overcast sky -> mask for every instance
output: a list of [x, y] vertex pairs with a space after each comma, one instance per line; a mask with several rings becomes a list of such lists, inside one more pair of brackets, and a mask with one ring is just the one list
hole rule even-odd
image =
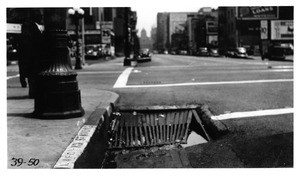
[[[143, 28], [147, 31], [147, 35], [150, 36], [151, 27], [156, 26], [156, 20], [158, 11], [159, 12], [196, 12], [202, 7], [212, 7], [216, 8], [216, 5], [212, 4], [206, 4], [202, 2], [204, 1], [198, 0], [182, 0], [180, 1], [176, 0], [170, 1], [172, 0], [159, 0], [161, 1], [156, 0], [152, 1], [153, 0], [147, 0], [149, 1], [138, 2], [140, 3], [135, 3], [131, 5], [132, 10], [137, 11], [138, 20], [137, 23], [137, 29], [139, 29], [139, 33]], [[156, 2], [158, 3], [153, 3]]]

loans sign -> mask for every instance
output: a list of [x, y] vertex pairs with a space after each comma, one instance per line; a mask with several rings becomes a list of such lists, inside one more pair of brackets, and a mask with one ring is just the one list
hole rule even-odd
[[238, 7], [237, 17], [240, 19], [247, 19], [251, 20], [262, 19], [278, 19], [279, 14], [279, 10], [277, 6], [246, 6], [244, 7]]

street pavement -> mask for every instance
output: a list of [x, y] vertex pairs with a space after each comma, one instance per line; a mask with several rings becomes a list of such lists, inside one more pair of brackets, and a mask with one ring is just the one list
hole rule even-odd
[[[7, 117], [8, 159], [7, 164], [8, 168], [53, 168], [56, 162], [62, 154], [92, 113], [97, 108], [106, 109], [110, 102], [116, 102], [120, 94], [121, 102], [119, 105], [125, 106], [126, 102], [130, 103], [137, 97], [131, 97], [131, 91], [122, 91], [112, 88], [118, 77], [127, 67], [121, 66], [122, 58], [118, 58], [112, 61], [106, 63], [110, 64], [109, 68], [103, 62], [85, 66], [83, 70], [78, 72], [79, 86], [82, 96], [82, 105], [86, 112], [85, 117], [63, 120], [40, 120], [31, 118], [30, 114], [33, 110], [33, 100], [27, 97], [28, 90], [15, 83], [7, 85]], [[243, 120], [244, 119], [228, 120], [222, 121], [230, 130], [229, 134], [221, 137], [217, 140], [181, 149], [176, 153], [169, 153], [163, 156], [169, 156], [168, 159], [161, 157], [155, 158], [155, 162], [162, 163], [166, 163], [161, 165], [166, 167], [170, 166], [166, 162], [170, 161], [170, 157], [173, 157], [175, 166], [181, 161], [182, 166], [197, 168], [243, 168], [247, 167], [251, 168], [270, 167], [293, 167], [293, 114], [287, 115], [279, 115], [272, 118], [268, 116]], [[14, 166], [16, 164], [14, 158], [18, 159], [21, 158], [26, 161], [39, 159], [38, 165], [34, 167], [24, 163], [19, 166]], [[140, 64], [136, 69], [147, 68], [149, 64], [157, 64], [154, 59], [153, 63]], [[17, 69], [17, 65], [11, 65], [6, 68], [10, 73]], [[141, 93], [146, 95], [144, 90], [140, 91], [132, 90], [136, 95], [142, 98]], [[152, 98], [157, 100], [163, 93], [152, 94]], [[131, 77], [131, 80], [127, 83], [133, 85], [138, 78]], [[133, 164], [129, 166], [123, 163], [124, 167], [138, 168], [138, 166]], [[271, 127], [268, 134], [260, 135], [266, 131], [265, 127]], [[147, 101], [139, 101], [140, 105], [147, 105]], [[104, 79], [102, 72], [111, 74], [103, 74], [110, 79]], [[217, 107], [216, 114], [223, 113]], [[282, 123], [287, 119], [289, 119], [282, 128]], [[184, 159], [179, 158], [183, 152]], [[167, 101], [160, 97], [159, 101]], [[219, 97], [222, 99], [228, 99], [228, 97]], [[98, 77], [91, 77], [94, 73]], [[9, 74], [6, 76], [15, 76]], [[278, 129], [282, 131], [279, 134]]]
[[[293, 167], [293, 132], [294, 128], [293, 105], [293, 61], [262, 61], [260, 57], [255, 57], [248, 59], [200, 57], [169, 55], [157, 55], [152, 58], [152, 62], [140, 63], [136, 68], [124, 71], [122, 75], [128, 81], [122, 82], [122, 81], [114, 83], [114, 89], [121, 97], [117, 105], [124, 109], [139, 106], [179, 105], [193, 104], [200, 105], [204, 104], [207, 105], [215, 117], [229, 117], [231, 119], [221, 118], [221, 121], [229, 130], [228, 134], [210, 142], [189, 147], [183, 149], [187, 154], [190, 165], [194, 168], [234, 168], [238, 167], [247, 168], [254, 168]], [[231, 118], [236, 114], [240, 115], [236, 118]], [[288, 113], [282, 112], [286, 110], [290, 111]], [[121, 165], [123, 166], [130, 167], [130, 165]], [[275, 114], [279, 111], [279, 115]]]

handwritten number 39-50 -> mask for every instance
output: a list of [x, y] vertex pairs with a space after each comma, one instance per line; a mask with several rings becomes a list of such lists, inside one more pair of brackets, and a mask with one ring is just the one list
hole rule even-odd
[[31, 158], [28, 162], [28, 163], [23, 160], [23, 158], [12, 158], [13, 164], [12, 162], [11, 166], [16, 166], [18, 167], [22, 165], [23, 164], [27, 163], [28, 166], [37, 166], [39, 163], [39, 159]]

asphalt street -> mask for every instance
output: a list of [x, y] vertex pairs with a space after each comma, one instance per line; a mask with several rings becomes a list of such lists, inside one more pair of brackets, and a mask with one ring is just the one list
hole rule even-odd
[[[151, 62], [139, 63], [137, 67], [133, 68], [129, 67], [122, 67], [122, 60], [114, 60], [103, 65], [103, 69], [97, 74], [85, 74], [83, 79], [81, 79], [86, 70], [79, 73], [79, 80], [84, 82], [97, 77], [95, 84], [101, 88], [108, 89], [117, 93], [120, 95], [120, 100], [117, 106], [124, 109], [134, 106], [173, 105], [185, 105], [190, 104], [203, 105], [207, 105], [216, 117], [227, 115], [228, 117], [221, 119], [231, 132], [228, 136], [233, 142], [233, 151], [238, 158], [242, 161], [244, 167], [289, 167], [293, 166], [293, 86], [293, 63], [291, 60], [285, 61], [263, 61], [258, 57], [250, 59], [224, 58], [165, 55], [154, 55]], [[199, 166], [199, 159], [193, 152], [200, 149], [196, 147], [191, 147], [186, 151], [189, 151], [190, 160], [198, 162], [195, 166]], [[220, 167], [220, 165], [204, 164], [203, 167]], [[237, 117], [231, 118], [236, 113], [241, 113]], [[237, 164], [233, 167], [239, 167]]]

